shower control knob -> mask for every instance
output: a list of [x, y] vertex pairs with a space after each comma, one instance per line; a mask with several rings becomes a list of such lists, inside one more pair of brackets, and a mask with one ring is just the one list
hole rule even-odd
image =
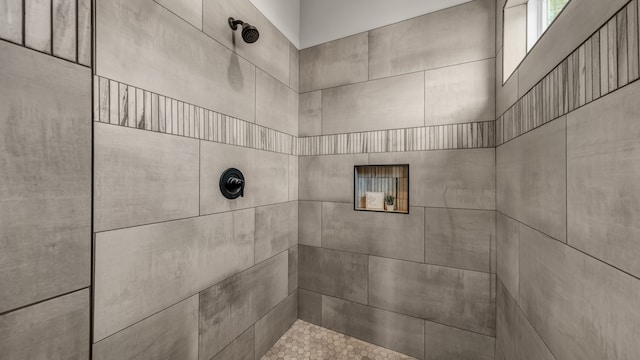
[[244, 177], [241, 171], [235, 168], [229, 168], [223, 172], [220, 178], [219, 185], [221, 193], [228, 199], [235, 199], [239, 197], [243, 197], [244, 193], [245, 181]]

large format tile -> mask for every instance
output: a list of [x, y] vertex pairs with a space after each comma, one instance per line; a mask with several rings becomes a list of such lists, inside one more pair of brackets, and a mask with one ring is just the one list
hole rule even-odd
[[212, 360], [255, 360], [254, 351], [255, 353], [255, 339], [254, 326], [252, 326], [233, 341], [225, 348], [212, 358]]
[[300, 60], [299, 51], [296, 46], [290, 43], [290, 50], [289, 65], [290, 69], [289, 78], [289, 87], [295, 91], [299, 93], [299, 80]]
[[298, 136], [298, 94], [294, 91], [260, 69], [256, 69], [256, 123], [266, 127], [280, 131], [294, 136]]
[[288, 162], [289, 166], [288, 171], [288, 190], [289, 194], [288, 201], [297, 201], [299, 197], [298, 184], [299, 183], [298, 178], [299, 178], [298, 171], [299, 163], [298, 156], [292, 155], [288, 155]]
[[255, 323], [255, 358], [259, 360], [278, 340], [291, 326], [297, 320], [298, 300], [298, 293], [294, 292], [259, 320]]
[[0, 21], [0, 38], [17, 43], [21, 43], [23, 38], [22, 28], [23, 30], [23, 8], [24, 0], [7, 0], [0, 3], [0, 14], [2, 21]]
[[255, 220], [255, 262], [257, 263], [267, 259], [283, 251], [288, 249], [298, 243], [298, 209], [297, 202], [288, 202], [284, 203], [255, 208], [256, 219]]
[[491, 272], [491, 244], [495, 237], [495, 212], [484, 210], [471, 210], [436, 208], [425, 208], [425, 231], [424, 235], [425, 243], [425, 262], [433, 264], [486, 272]]
[[109, 337], [93, 345], [93, 360], [138, 360], [175, 359], [198, 360], [198, 296], [195, 295]]
[[0, 316], [0, 352], [3, 360], [50, 359], [89, 360], [90, 335], [90, 291], [85, 289], [9, 313]]
[[296, 245], [289, 248], [288, 253], [288, 293], [290, 294], [298, 288], [298, 283], [299, 253], [298, 246]]
[[[248, 0], [203, 0], [204, 22], [203, 26], [204, 32], [241, 56], [276, 78], [284, 84], [289, 84], [290, 70], [290, 41]], [[241, 37], [241, 27], [236, 31], [232, 30], [226, 20], [230, 17], [245, 21], [258, 28], [260, 35], [259, 40], [252, 44], [245, 43]]]
[[97, 234], [95, 244], [95, 298], [94, 329], [95, 339], [99, 340], [158, 311], [167, 307], [253, 265], [254, 209], [240, 211], [112, 231]]
[[567, 152], [568, 243], [606, 262], [640, 277], [640, 264], [637, 259], [640, 254], [640, 171], [639, 163], [640, 159], [640, 124], [637, 120], [640, 113], [640, 104], [637, 100], [640, 95], [640, 84], [635, 83], [567, 115]]
[[77, 12], [76, 7], [76, 1], [72, 0], [52, 0], [52, 31], [53, 35], [52, 39], [53, 47], [52, 51], [53, 55], [72, 61], [76, 62], [76, 48], [77, 44], [76, 19]]
[[323, 296], [322, 303], [322, 325], [327, 328], [397, 351], [422, 359], [424, 355], [424, 321], [415, 318], [382, 310], [327, 296]]
[[425, 321], [425, 360], [494, 360], [494, 356], [495, 338], [475, 333], [462, 330], [452, 327], [435, 323], [429, 321]]
[[412, 207], [408, 215], [377, 213], [358, 211], [354, 211], [352, 204], [324, 202], [322, 206], [322, 247], [333, 249], [421, 262], [424, 260], [424, 208]]
[[204, 291], [200, 295], [200, 359], [209, 359], [216, 354], [278, 304], [287, 297], [288, 283], [287, 252], [283, 253], [263, 262]]
[[203, 0], [153, 0], [155, 1], [186, 21], [197, 28], [202, 30], [203, 14]]
[[520, 304], [526, 316], [556, 357], [564, 360], [593, 359], [635, 359], [640, 353], [640, 343], [637, 338], [640, 333], [640, 280], [622, 272], [602, 262], [548, 237], [528, 227], [520, 226]]
[[[200, 213], [205, 214], [285, 202], [289, 200], [289, 155], [222, 144], [212, 142], [202, 141], [200, 157]], [[219, 178], [225, 170], [232, 167], [237, 168], [243, 172], [246, 183], [243, 197], [231, 200], [225, 198], [221, 193], [219, 187]]]
[[506, 112], [511, 106], [517, 102], [519, 98], [518, 91], [518, 74], [519, 70], [517, 68], [514, 72], [508, 79], [504, 79], [502, 74], [503, 64], [503, 53], [500, 49], [496, 58], [496, 67], [495, 71], [496, 77], [496, 99], [495, 97], [496, 105], [496, 117], [498, 117]]
[[298, 309], [298, 318], [307, 322], [312, 323], [318, 325], [322, 325], [322, 294], [302, 289], [299, 289], [298, 292], [299, 296]]
[[299, 200], [306, 200], [348, 202], [353, 202], [354, 191], [353, 184], [354, 165], [367, 165], [368, 154], [355, 154], [353, 155], [306, 156], [299, 158]]
[[425, 125], [436, 125], [495, 120], [495, 59], [479, 61], [427, 71], [425, 73]]
[[478, 272], [376, 257], [371, 256], [369, 262], [369, 303], [373, 306], [472, 331], [492, 336], [495, 332], [495, 318], [491, 290], [491, 279], [492, 275]]
[[299, 108], [298, 121], [299, 123], [298, 136], [312, 136], [321, 135], [322, 129], [322, 91], [316, 91], [305, 93], [299, 95]]
[[0, 313], [90, 285], [91, 243], [91, 75], [88, 69], [5, 42], [0, 41], [0, 154], [0, 250]]
[[497, 277], [501, 280], [505, 287], [517, 299], [519, 286], [519, 223], [499, 212], [497, 214], [496, 232], [497, 246]]
[[299, 245], [299, 288], [366, 304], [368, 297], [368, 276], [367, 272], [368, 264], [367, 256], [363, 255], [308, 246]]
[[494, 46], [495, 42], [495, 0], [478, 0], [377, 29], [368, 33], [370, 38], [369, 45], [369, 74], [371, 79], [429, 69], [491, 58], [495, 56]]
[[95, 123], [94, 178], [94, 218], [95, 232], [189, 217], [198, 215], [198, 140], [99, 123]]
[[93, 4], [93, 0], [78, 0], [77, 7], [78, 7], [77, 22], [77, 39], [78, 63], [87, 66], [92, 66], [92, 59], [93, 25], [92, 26], [93, 13], [92, 8]]
[[497, 188], [497, 202], [498, 208], [501, 212], [538, 229], [561, 241], [565, 241], [566, 234], [566, 120], [564, 117], [536, 129], [497, 148], [496, 160]]
[[424, 72], [416, 73], [328, 89], [322, 91], [322, 134], [330, 134], [399, 128], [424, 126]]
[[[175, 15], [154, 1], [98, 0], [96, 6], [97, 19], [96, 24], [96, 74], [164, 95], [249, 121], [254, 121], [255, 103], [255, 66], [224, 47], [199, 30]], [[220, 21], [220, 16], [213, 17], [230, 31], [225, 17]]]
[[24, 40], [27, 47], [51, 54], [52, 49], [51, 44], [52, 36], [51, 32], [52, 28], [51, 21], [51, 11], [52, 1], [28, 0], [24, 1], [25, 9], [25, 27]]
[[368, 80], [368, 33], [359, 34], [340, 39], [309, 48], [300, 51], [300, 92], [306, 92], [359, 82]]
[[373, 164], [410, 164], [410, 205], [415, 206], [444, 207], [455, 208], [482, 209], [491, 210], [495, 209], [495, 149], [475, 149], [471, 150], [451, 150], [369, 154], [369, 161]]
[[497, 293], [497, 337], [496, 339], [498, 347], [504, 360], [555, 360], [555, 358], [520, 309], [517, 303], [501, 284], [502, 283], [498, 282]]
[[321, 245], [322, 208], [322, 203], [314, 201], [300, 201], [298, 204], [299, 213], [298, 217], [299, 221], [298, 229], [299, 243], [301, 244], [320, 247]]

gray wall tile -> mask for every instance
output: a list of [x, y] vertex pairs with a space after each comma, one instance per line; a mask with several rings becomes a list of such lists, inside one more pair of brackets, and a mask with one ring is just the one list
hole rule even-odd
[[200, 293], [200, 358], [211, 358], [279, 303], [287, 297], [288, 283], [288, 254], [284, 252], [220, 283]]
[[320, 135], [322, 132], [322, 91], [316, 91], [305, 93], [299, 95], [299, 136], [311, 136]]
[[289, 202], [279, 204], [257, 207], [255, 210], [256, 217], [255, 224], [255, 263], [258, 263], [271, 257], [291, 247], [298, 243], [298, 207], [297, 202]]
[[298, 300], [298, 293], [294, 292], [259, 320], [255, 323], [255, 359], [260, 359], [280, 338], [291, 326], [297, 320]]
[[640, 109], [640, 104], [637, 100], [640, 93], [640, 84], [635, 83], [569, 114], [567, 118], [567, 158], [568, 240], [569, 244], [632, 274], [640, 277], [640, 266], [638, 259], [640, 244], [637, 240], [637, 236], [640, 232], [640, 209], [637, 205], [640, 200], [640, 145], [638, 141], [640, 134], [640, 125], [637, 120]]
[[169, 10], [176, 15], [188, 22], [192, 25], [199, 29], [202, 29], [203, 15], [203, 0], [153, 0], [155, 1]]
[[498, 117], [508, 110], [512, 105], [516, 103], [519, 97], [518, 90], [518, 69], [516, 69], [509, 79], [503, 79], [502, 72], [503, 60], [503, 54], [501, 50], [497, 55], [496, 62], [496, 116]]
[[289, 201], [297, 201], [299, 197], [298, 192], [299, 194], [298, 187], [298, 157], [293, 155], [292, 154], [289, 158], [288, 181], [289, 197]]
[[25, 46], [51, 54], [52, 50], [51, 45], [52, 36], [51, 32], [52, 28], [51, 21], [51, 11], [52, 1], [28, 0], [24, 1], [25, 9], [25, 35]]
[[558, 359], [634, 359], [640, 352], [640, 344], [637, 340], [640, 321], [640, 310], [637, 305], [640, 301], [640, 287], [638, 280], [614, 268], [525, 226], [520, 226], [520, 305], [528, 319]]
[[520, 223], [498, 212], [497, 217], [496, 233], [497, 237], [497, 275], [506, 288], [517, 299], [519, 286], [519, 235], [518, 228]]
[[494, 360], [495, 338], [475, 333], [462, 330], [452, 327], [435, 323], [429, 321], [425, 321], [425, 359], [430, 360], [442, 360], [446, 359], [465, 360]]
[[322, 206], [322, 247], [345, 251], [423, 262], [424, 258], [424, 208], [411, 207], [409, 215], [403, 215], [355, 211], [352, 204], [324, 202]]
[[496, 70], [495, 59], [479, 61], [432, 70], [425, 71], [425, 125], [438, 125], [493, 120], [495, 119], [495, 68]]
[[[289, 160], [288, 155], [210, 142], [203, 140], [200, 144], [201, 149], [200, 158], [200, 213], [205, 214], [285, 202], [289, 200]], [[228, 200], [221, 194], [218, 184], [220, 175], [229, 167], [235, 167], [243, 172], [246, 182], [244, 196], [233, 200]]]
[[290, 68], [289, 81], [289, 87], [295, 91], [295, 92], [299, 92], [299, 83], [300, 61], [299, 50], [292, 44], [290, 42], [290, 53], [289, 64]]
[[298, 135], [298, 95], [296, 92], [261, 70], [257, 68], [256, 73], [256, 123], [266, 127], [287, 133], [296, 136]]
[[0, 21], [0, 38], [17, 43], [22, 43], [23, 13], [23, 0], [7, 0], [0, 3], [0, 13], [2, 17], [2, 21]]
[[369, 71], [371, 79], [452, 65], [471, 61], [487, 59], [495, 56], [495, 0], [477, 0], [471, 2], [377, 29], [370, 32]]
[[76, 48], [77, 44], [76, 35], [76, 1], [70, 0], [52, 0], [52, 15], [53, 45], [53, 54], [59, 57], [72, 61], [76, 61]]
[[417, 358], [422, 359], [424, 355], [424, 324], [422, 320], [358, 304], [327, 296], [323, 296], [322, 303], [322, 324], [326, 328], [346, 334]]
[[368, 264], [367, 256], [364, 255], [300, 245], [299, 250], [299, 287], [305, 289], [361, 303], [367, 303], [368, 276], [367, 272]]
[[93, 345], [93, 360], [114, 360], [177, 359], [194, 360], [198, 359], [198, 294], [187, 299], [133, 325]]
[[322, 202], [303, 201], [298, 202], [299, 216], [299, 243], [301, 244], [320, 247], [321, 245], [322, 208]]
[[95, 339], [99, 340], [144, 318], [253, 265], [254, 209], [240, 211], [112, 231], [97, 234], [95, 244], [95, 299], [94, 330]]
[[300, 50], [300, 92], [305, 92], [364, 81], [368, 80], [368, 33], [361, 33], [306, 49]]
[[[131, 85], [214, 110], [249, 121], [254, 121], [255, 105], [255, 66], [232, 52], [158, 4], [152, 1], [98, 0], [96, 4], [97, 17], [96, 26], [97, 35], [96, 74], [112, 79], [126, 82]], [[224, 19], [218, 22], [232, 32]], [[220, 15], [209, 18], [220, 19]]]
[[288, 253], [288, 292], [289, 294], [298, 288], [298, 279], [299, 255], [298, 246], [296, 245], [289, 248]]
[[298, 318], [307, 322], [322, 326], [322, 295], [319, 293], [308, 291], [303, 289], [299, 289], [298, 292], [299, 296], [298, 311]]
[[198, 216], [198, 141], [191, 139], [143, 131], [105, 124], [95, 123], [94, 176], [94, 217], [95, 231], [100, 231], [194, 216]]
[[90, 285], [91, 167], [91, 75], [88, 69], [5, 42], [0, 42], [0, 114], [0, 162], [0, 280], [0, 313], [31, 303], [75, 290]]
[[234, 340], [223, 350], [218, 353], [212, 360], [255, 360], [255, 339], [254, 326], [252, 326]]
[[490, 272], [491, 248], [492, 241], [495, 237], [495, 211], [436, 208], [425, 208], [425, 262], [433, 264], [486, 272]]
[[78, 0], [77, 37], [78, 35], [78, 63], [87, 66], [91, 66], [92, 64], [92, 9], [92, 0]]
[[[204, 14], [204, 32], [225, 46], [273, 76], [285, 84], [289, 84], [290, 68], [290, 41], [248, 0], [203, 0]], [[257, 27], [260, 33], [259, 39], [256, 43], [250, 44], [245, 43], [241, 37], [241, 29], [234, 31], [230, 29], [227, 20], [230, 16], [245, 21]]]
[[369, 159], [371, 164], [381, 164], [408, 163], [410, 167], [410, 204], [414, 206], [446, 207], [455, 208], [485, 209], [490, 210], [495, 209], [495, 149], [475, 149], [473, 150], [458, 150], [370, 154]]
[[563, 117], [513, 140], [497, 148], [496, 160], [497, 190], [497, 198], [498, 210], [529, 225], [537, 228], [559, 240], [565, 241], [566, 233], [566, 119]]
[[0, 350], [3, 360], [51, 359], [89, 360], [90, 332], [90, 291], [85, 289], [0, 316]]
[[306, 200], [331, 201], [342, 202], [353, 202], [353, 174], [355, 165], [361, 165], [369, 163], [367, 154], [355, 154], [352, 155], [312, 156], [299, 158], [299, 174], [301, 174], [299, 181], [299, 200]]
[[484, 273], [425, 264], [375, 257], [371, 256], [369, 263], [369, 303], [373, 306], [429, 320], [488, 335], [495, 335], [495, 308], [492, 301], [491, 288], [491, 275]]
[[328, 134], [397, 128], [415, 127], [424, 125], [424, 72], [411, 74], [322, 90], [322, 134]]

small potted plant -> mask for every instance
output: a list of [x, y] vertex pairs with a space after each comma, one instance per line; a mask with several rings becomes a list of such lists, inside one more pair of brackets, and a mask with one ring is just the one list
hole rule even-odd
[[386, 207], [387, 211], [394, 211], [394, 209], [395, 197], [392, 195], [387, 195], [384, 200], [385, 200]]

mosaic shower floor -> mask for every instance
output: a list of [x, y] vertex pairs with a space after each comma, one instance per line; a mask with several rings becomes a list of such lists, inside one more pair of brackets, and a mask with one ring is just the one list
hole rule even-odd
[[376, 360], [414, 359], [414, 358], [380, 347], [346, 335], [311, 324], [298, 319], [292, 326], [262, 358], [262, 360], [305, 360], [309, 359], [326, 360], [343, 359]]

